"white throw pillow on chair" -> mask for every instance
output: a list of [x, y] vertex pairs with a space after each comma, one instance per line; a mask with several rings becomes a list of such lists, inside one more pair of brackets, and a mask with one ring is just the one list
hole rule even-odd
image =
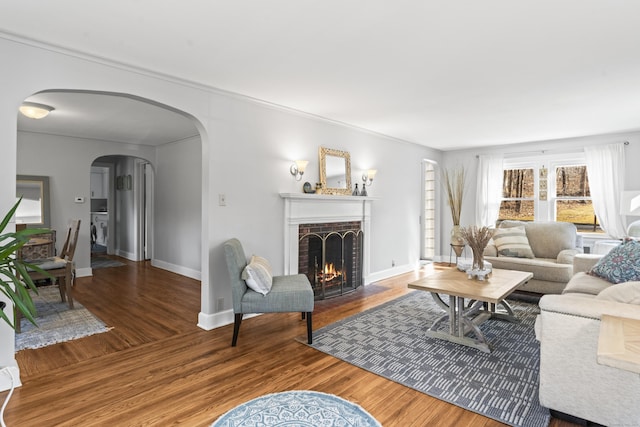
[[256, 292], [266, 295], [271, 290], [273, 281], [272, 269], [268, 261], [264, 258], [253, 255], [249, 263], [244, 269], [242, 274], [242, 278], [246, 283], [248, 287]]

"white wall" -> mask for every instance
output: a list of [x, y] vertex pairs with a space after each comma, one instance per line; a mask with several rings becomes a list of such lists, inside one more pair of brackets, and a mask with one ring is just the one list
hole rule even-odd
[[201, 227], [202, 193], [201, 178], [202, 174], [201, 147], [202, 143], [199, 137], [194, 137], [185, 140], [161, 146], [157, 149], [155, 166], [154, 229], [155, 227], [153, 264], [193, 278], [200, 279], [201, 261], [202, 252], [200, 243], [202, 239]]
[[[29, 95], [46, 89], [93, 90], [130, 94], [170, 106], [193, 117], [201, 134], [200, 157], [195, 146], [189, 146], [187, 157], [178, 162], [201, 167], [201, 206], [193, 205], [191, 213], [200, 211], [202, 303], [199, 322], [204, 327], [216, 326], [223, 316], [217, 316], [215, 300], [224, 299], [223, 312], [231, 307], [231, 293], [221, 246], [227, 238], [235, 236], [245, 242], [247, 254], [260, 253], [270, 258], [277, 273], [283, 271], [284, 204], [279, 192], [301, 191], [301, 182], [296, 182], [289, 173], [289, 165], [296, 159], [311, 160], [304, 179], [314, 183], [318, 180], [318, 147], [323, 146], [351, 152], [354, 184], [364, 169], [376, 168], [379, 172], [369, 194], [379, 198], [372, 207], [372, 271], [384, 276], [415, 267], [419, 256], [420, 164], [423, 158], [439, 161], [441, 154], [437, 151], [329, 122], [310, 116], [259, 103], [213, 90], [186, 84], [138, 70], [129, 70], [37, 46], [0, 38], [0, 57], [8, 59], [3, 62], [3, 78], [0, 83], [0, 148], [6, 163], [0, 170], [0, 211], [7, 212], [15, 197], [16, 155], [17, 140], [16, 123], [18, 105]], [[84, 215], [84, 210], [76, 205], [67, 206], [76, 194], [89, 194], [89, 174], [91, 161], [100, 156], [122, 154], [148, 158], [141, 147], [113, 150], [101, 147], [91, 147], [92, 152], [59, 177], [71, 182], [63, 192], [55, 191], [51, 199], [60, 198], [54, 214], [61, 218]], [[0, 323], [0, 366], [15, 365], [13, 331]], [[58, 176], [53, 171], [29, 169], [21, 163], [21, 173]], [[160, 152], [157, 159], [166, 165], [170, 152]], [[227, 206], [218, 206], [218, 194], [226, 194]], [[82, 241], [89, 245], [88, 227], [81, 234]], [[41, 149], [45, 142], [24, 135]], [[159, 223], [178, 219], [157, 217]], [[158, 176], [161, 183], [165, 179], [159, 165]], [[28, 71], [41, 69], [46, 64], [47, 73]], [[392, 259], [396, 262], [397, 268], [390, 269]], [[186, 180], [197, 180], [197, 176], [187, 176]], [[79, 256], [78, 262], [89, 262]], [[51, 224], [58, 229], [63, 224]]]
[[[451, 167], [457, 165], [464, 165], [468, 174], [466, 192], [463, 202], [461, 221], [461, 225], [470, 225], [474, 224], [475, 195], [476, 189], [477, 160], [476, 156], [482, 154], [504, 154], [505, 158], [516, 157], [521, 153], [525, 156], [533, 157], [543, 155], [553, 157], [575, 152], [583, 152], [585, 146], [602, 145], [618, 143], [628, 141], [629, 145], [625, 146], [625, 190], [640, 190], [640, 170], [637, 166], [637, 159], [640, 159], [640, 132], [623, 133], [534, 142], [504, 146], [493, 146], [474, 149], [445, 152], [443, 156], [443, 167]], [[442, 229], [446, 236], [452, 226], [451, 215], [448, 207], [444, 202], [441, 206], [441, 215], [443, 219]], [[445, 237], [441, 242], [440, 253], [447, 255], [449, 248], [449, 240]]]

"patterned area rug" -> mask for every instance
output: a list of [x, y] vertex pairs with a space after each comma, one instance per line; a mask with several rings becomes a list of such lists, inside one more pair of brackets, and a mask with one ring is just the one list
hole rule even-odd
[[425, 330], [443, 313], [427, 292], [414, 291], [404, 296], [315, 331], [312, 347], [383, 377], [437, 398], [512, 426], [545, 427], [550, 421], [549, 411], [541, 406], [538, 399], [539, 373], [539, 344], [535, 338], [533, 326], [539, 310], [536, 305], [518, 301], [510, 301], [520, 323], [490, 320], [479, 326], [493, 349], [490, 355], [472, 348], [425, 336]]
[[16, 351], [27, 349], [34, 349], [48, 346], [56, 343], [68, 341], [111, 330], [78, 302], [74, 299], [74, 309], [70, 310], [66, 302], [61, 302], [59, 291], [57, 286], [38, 287], [38, 295], [31, 293], [37, 310], [37, 327], [24, 318], [21, 319], [21, 333], [15, 334], [15, 341]]
[[92, 256], [91, 261], [91, 268], [96, 269], [114, 267], [124, 266], [125, 264], [119, 261], [110, 258], [106, 256]]
[[334, 395], [311, 391], [288, 391], [262, 396], [245, 403], [224, 414], [212, 424], [212, 427], [255, 427], [282, 426], [315, 427], [319, 426], [366, 427], [381, 427], [380, 423], [358, 405]]

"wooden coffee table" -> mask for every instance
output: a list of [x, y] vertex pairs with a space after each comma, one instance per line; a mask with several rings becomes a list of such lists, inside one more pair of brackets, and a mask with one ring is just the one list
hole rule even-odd
[[[488, 353], [491, 351], [489, 344], [479, 328], [478, 325], [491, 318], [496, 318], [509, 321], [518, 321], [509, 305], [505, 300], [518, 286], [528, 281], [533, 277], [532, 273], [508, 270], [493, 269], [491, 276], [487, 280], [481, 281], [468, 278], [467, 274], [456, 269], [448, 269], [408, 284], [408, 288], [430, 292], [437, 304], [445, 310], [445, 314], [438, 318], [427, 331], [428, 336], [445, 340], [475, 348]], [[447, 332], [440, 329], [441, 324], [448, 321], [449, 327]], [[441, 294], [448, 295], [448, 303], [442, 299]], [[465, 298], [470, 300], [465, 306]], [[472, 336], [466, 336], [472, 332]]]

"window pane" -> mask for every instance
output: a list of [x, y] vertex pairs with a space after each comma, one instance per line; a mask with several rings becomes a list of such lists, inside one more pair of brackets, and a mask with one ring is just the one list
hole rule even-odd
[[534, 198], [534, 169], [506, 169], [503, 174], [503, 198]]
[[422, 259], [433, 259], [435, 256], [435, 222], [436, 214], [435, 191], [436, 185], [435, 181], [436, 177], [434, 164], [430, 162], [425, 162], [424, 179], [424, 203], [423, 236]]
[[556, 195], [559, 197], [590, 197], [590, 192], [587, 175], [586, 166], [565, 166], [556, 168]]
[[556, 200], [556, 221], [569, 222], [576, 224], [580, 230], [600, 231], [600, 228], [595, 215], [591, 200]]
[[534, 200], [523, 200], [521, 201], [502, 201], [500, 207], [499, 220], [515, 220], [534, 221]]

